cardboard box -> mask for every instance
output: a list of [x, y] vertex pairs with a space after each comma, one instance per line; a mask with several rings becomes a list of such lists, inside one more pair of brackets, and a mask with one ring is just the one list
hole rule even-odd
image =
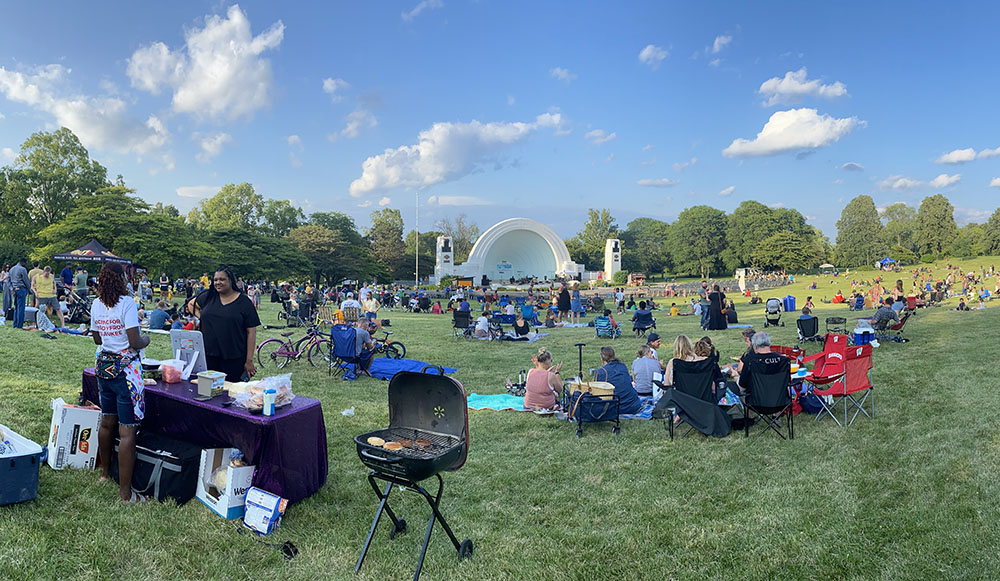
[[[244, 516], [245, 500], [247, 491], [251, 486], [255, 466], [233, 467], [229, 466], [229, 460], [235, 449], [229, 448], [204, 449], [201, 454], [201, 461], [196, 492], [196, 496], [200, 501], [222, 517], [228, 519], [238, 518]], [[220, 478], [217, 484], [222, 484], [222, 488], [205, 483], [210, 479], [217, 469], [226, 466], [224, 481]]]
[[79, 469], [94, 470], [98, 452], [98, 429], [101, 413], [98, 407], [85, 407], [66, 404], [60, 397], [51, 401], [53, 413], [49, 434], [48, 448], [50, 453], [47, 461], [50, 467], [57, 470], [67, 467]]
[[270, 534], [278, 525], [287, 504], [287, 500], [256, 487], [251, 487], [248, 491], [246, 497], [246, 509], [244, 519], [244, 525], [258, 533], [264, 535]]
[[198, 394], [202, 396], [209, 396], [214, 397], [223, 393], [226, 375], [222, 372], [214, 371], [204, 371], [197, 374], [198, 380]]

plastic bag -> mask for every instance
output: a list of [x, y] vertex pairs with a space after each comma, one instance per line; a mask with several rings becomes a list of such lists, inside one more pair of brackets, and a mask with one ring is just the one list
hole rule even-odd
[[182, 360], [174, 359], [162, 361], [160, 367], [162, 374], [162, 381], [169, 384], [178, 383], [181, 381], [181, 376], [185, 365]]
[[263, 394], [266, 389], [275, 389], [276, 393], [275, 402], [275, 407], [279, 408], [291, 403], [296, 398], [291, 389], [291, 373], [277, 376], [267, 377], [255, 382], [250, 383], [250, 387], [248, 391], [234, 395], [235, 404], [250, 410], [263, 409]]

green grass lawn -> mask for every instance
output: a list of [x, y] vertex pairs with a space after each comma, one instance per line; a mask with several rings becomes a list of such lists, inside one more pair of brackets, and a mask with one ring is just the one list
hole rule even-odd
[[[994, 425], [996, 336], [1000, 305], [983, 312], [958, 313], [945, 307], [923, 310], [907, 324], [908, 344], [884, 343], [875, 351], [876, 419], [863, 418], [847, 429], [799, 415], [794, 442], [775, 437], [707, 439], [697, 434], [670, 442], [661, 421], [624, 421], [618, 437], [605, 425], [586, 425], [582, 440], [568, 422], [516, 412], [470, 412], [471, 448], [466, 466], [445, 476], [444, 513], [457, 536], [475, 541], [475, 556], [461, 563], [443, 532], [437, 526], [424, 568], [425, 579], [788, 578], [996, 578], [1000, 529], [997, 511], [1000, 434]], [[329, 473], [327, 483], [315, 496], [289, 507], [281, 527], [268, 542], [293, 541], [302, 552], [290, 562], [252, 540], [199, 503], [120, 506], [115, 485], [98, 484], [96, 472], [54, 471], [42, 466], [37, 500], [0, 509], [0, 579], [399, 579], [411, 577], [429, 510], [419, 495], [394, 493], [394, 505], [411, 530], [390, 542], [384, 517], [360, 576], [351, 573], [377, 504], [352, 440], [356, 434], [387, 425], [386, 382], [366, 378], [351, 382], [332, 380], [303, 361], [291, 365], [294, 392], [322, 401], [328, 437]], [[391, 314], [392, 328], [412, 358], [458, 368], [456, 375], [470, 393], [500, 393], [505, 378], [530, 365], [530, 355], [544, 345], [569, 369], [577, 369], [575, 342], [585, 342], [584, 367], [596, 367], [600, 345], [590, 329], [557, 329], [536, 344], [468, 342], [451, 337], [449, 316]], [[79, 394], [81, 369], [94, 363], [91, 339], [61, 336], [53, 342], [7, 325], [0, 334], [0, 422], [43, 444], [50, 421], [49, 399], [60, 396], [70, 402]], [[845, 306], [818, 303], [834, 294], [828, 278], [805, 277], [773, 295], [814, 296], [820, 318], [848, 312]], [[700, 338], [696, 317], [669, 318], [660, 313], [656, 323], [667, 344], [679, 333]], [[709, 332], [725, 358], [742, 352], [739, 330]], [[737, 302], [741, 321], [762, 326], [762, 308]], [[772, 333], [775, 343], [794, 343], [794, 315]], [[627, 336], [613, 343], [629, 364], [640, 342]], [[170, 346], [167, 337], [154, 336], [149, 356], [165, 357]], [[275, 308], [267, 304], [261, 319], [276, 324]], [[805, 291], [811, 280], [821, 280], [820, 290]], [[340, 412], [353, 406], [357, 415], [345, 418]]]

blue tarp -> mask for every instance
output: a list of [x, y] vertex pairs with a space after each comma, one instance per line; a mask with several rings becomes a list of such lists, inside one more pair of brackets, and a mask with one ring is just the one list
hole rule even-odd
[[[373, 360], [369, 371], [373, 377], [388, 380], [399, 371], [406, 371], [419, 372], [429, 365], [428, 363], [414, 360], [404, 359], [394, 359], [383, 357], [373, 358]], [[343, 378], [351, 381], [357, 377], [354, 373], [353, 365], [348, 365]], [[444, 374], [456, 373], [457, 369], [444, 367]], [[437, 369], [428, 369], [428, 373], [437, 374]]]
[[879, 261], [879, 263], [885, 265], [885, 264], [896, 263], [897, 261], [888, 257], [884, 257], [883, 259]]

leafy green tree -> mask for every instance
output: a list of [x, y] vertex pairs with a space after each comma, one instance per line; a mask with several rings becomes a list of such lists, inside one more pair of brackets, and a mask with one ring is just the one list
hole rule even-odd
[[5, 205], [19, 205], [28, 209], [31, 221], [28, 229], [33, 233], [62, 219], [73, 209], [78, 199], [109, 185], [106, 168], [90, 158], [87, 150], [69, 129], [62, 128], [53, 132], [38, 132], [31, 135], [22, 145], [13, 167], [6, 170], [4, 198]]
[[984, 254], [989, 255], [995, 255], [1000, 254], [1000, 208], [997, 208], [991, 216], [987, 223], [983, 225], [984, 237], [983, 243], [984, 249]]
[[743, 201], [727, 218], [726, 231], [727, 246], [722, 255], [723, 263], [728, 270], [733, 270], [750, 265], [753, 253], [761, 241], [771, 235], [778, 227], [778, 222], [772, 209], [759, 202], [752, 200]]
[[260, 278], [274, 280], [285, 278], [306, 278], [314, 275], [313, 264], [290, 240], [272, 237], [247, 228], [219, 228], [204, 233], [205, 240], [215, 251], [200, 262], [192, 262], [198, 268], [187, 268], [195, 272], [212, 271], [220, 264], [225, 264], [233, 268], [235, 274], [249, 280]]
[[403, 236], [403, 220], [398, 209], [384, 208], [371, 213], [371, 226], [366, 233], [366, 240], [376, 263], [384, 269], [380, 274], [382, 278], [392, 277], [402, 279], [413, 275], [409, 262], [406, 257]]
[[215, 196], [201, 201], [198, 207], [191, 210], [188, 216], [188, 221], [200, 229], [217, 229], [240, 228], [250, 230], [259, 224], [264, 205], [263, 197], [255, 192], [253, 186], [246, 182], [238, 184], [226, 184]]
[[702, 205], [688, 208], [682, 211], [670, 228], [672, 253], [677, 272], [690, 273], [699, 273], [703, 278], [707, 278], [711, 272], [719, 270], [719, 256], [725, 247], [726, 216], [724, 212], [711, 207]]
[[884, 222], [883, 235], [884, 242], [888, 246], [896, 246], [913, 249], [913, 237], [916, 225], [917, 211], [912, 207], [900, 201], [887, 207], [880, 214], [880, 219]]
[[921, 258], [908, 248], [896, 245], [889, 248], [888, 253], [889, 257], [895, 260], [901, 265], [913, 265], [919, 263]]
[[640, 217], [628, 223], [625, 230], [620, 233], [622, 244], [622, 267], [632, 272], [641, 272], [649, 274], [660, 274], [670, 269], [672, 264], [667, 242], [669, 238], [670, 224], [656, 219], [645, 217]]
[[178, 209], [171, 204], [164, 205], [162, 202], [158, 202], [150, 208], [150, 213], [154, 215], [163, 215], [171, 217], [180, 217], [180, 213]]
[[349, 273], [350, 251], [346, 246], [339, 232], [319, 225], [308, 224], [291, 229], [287, 237], [312, 263], [315, 273], [314, 280], [319, 281], [323, 280], [334, 283], [338, 282], [344, 278], [349, 278], [344, 275]]
[[[461, 264], [467, 260], [480, 233], [479, 227], [464, 214], [459, 214], [453, 221], [446, 218], [438, 221], [435, 225], [440, 232], [452, 238], [453, 255], [454, 263]], [[423, 242], [423, 234], [421, 234], [421, 245]]]
[[914, 241], [919, 252], [927, 254], [939, 254], [947, 250], [957, 237], [958, 231], [953, 215], [954, 208], [943, 194], [936, 194], [923, 200], [917, 213], [916, 226], [914, 234]]
[[752, 263], [759, 268], [776, 268], [788, 271], [802, 270], [814, 267], [818, 264], [814, 249], [805, 239], [804, 237], [789, 230], [779, 230], [759, 243], [752, 253]]
[[580, 232], [572, 239], [566, 242], [572, 258], [576, 262], [584, 264], [587, 270], [603, 270], [604, 252], [606, 240], [610, 238], [618, 238], [619, 232], [618, 225], [608, 209], [588, 209], [588, 218]]
[[980, 256], [986, 254], [989, 243], [987, 237], [986, 228], [982, 225], [971, 223], [959, 229], [957, 235], [948, 248], [948, 254], [955, 257], [965, 257]]
[[301, 225], [305, 220], [305, 216], [301, 209], [294, 206], [287, 200], [276, 200], [268, 199], [264, 203], [261, 215], [264, 232], [272, 236], [280, 237], [288, 235], [291, 231]]
[[355, 280], [376, 276], [380, 273], [385, 277], [384, 270], [377, 266], [367, 244], [350, 216], [339, 212], [317, 212], [310, 215], [308, 223], [322, 226], [339, 233], [347, 249], [348, 263], [344, 265], [346, 274], [342, 277]]
[[[445, 234], [444, 232], [434, 231], [428, 232], [421, 232], [419, 236], [420, 245], [419, 262], [419, 276], [422, 278], [434, 275], [434, 271], [436, 258], [436, 245], [437, 237]], [[405, 255], [408, 261], [414, 261], [416, 248], [415, 243], [416, 238], [414, 230], [410, 230], [406, 235], [404, 242], [405, 244]]]
[[836, 250], [839, 263], [843, 266], [854, 267], [865, 265], [870, 266], [884, 254], [886, 247], [883, 240], [881, 223], [873, 199], [867, 195], [859, 195], [848, 203], [836, 225], [838, 232], [836, 242], [837, 246]]
[[8, 240], [0, 240], [0, 265], [5, 263], [12, 265], [22, 258], [28, 257], [32, 250], [30, 246], [23, 242]]

